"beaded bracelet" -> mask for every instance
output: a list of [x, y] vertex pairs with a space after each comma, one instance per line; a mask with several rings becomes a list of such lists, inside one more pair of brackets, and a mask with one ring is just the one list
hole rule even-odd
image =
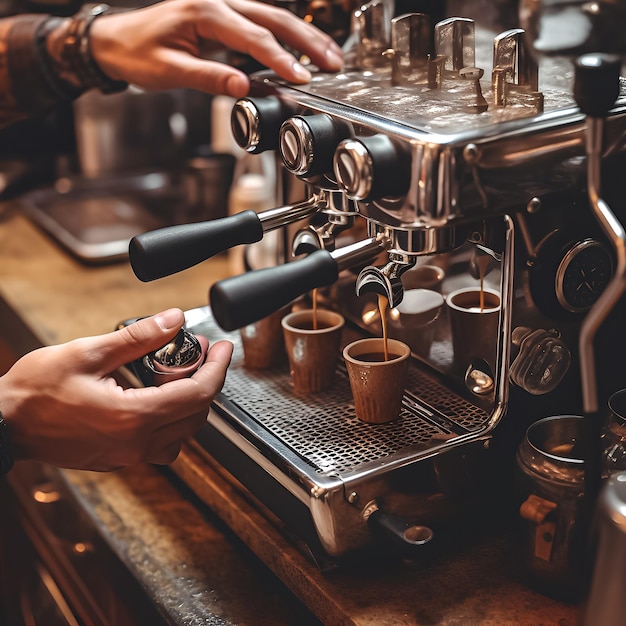
[[95, 19], [111, 11], [110, 7], [105, 4], [98, 4], [84, 7], [72, 18], [63, 42], [61, 58], [64, 69], [74, 74], [77, 78], [81, 87], [85, 89], [97, 88], [104, 93], [113, 93], [123, 91], [128, 87], [128, 82], [110, 79], [99, 67], [91, 54], [89, 31]]

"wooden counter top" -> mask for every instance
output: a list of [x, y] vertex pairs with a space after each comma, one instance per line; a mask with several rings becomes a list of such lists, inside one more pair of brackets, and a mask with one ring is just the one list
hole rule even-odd
[[[407, 626], [421, 624], [537, 624], [566, 626], [577, 622], [578, 608], [552, 601], [517, 583], [502, 537], [470, 545], [453, 558], [424, 567], [373, 567], [345, 568], [323, 575], [287, 538], [244, 489], [231, 482], [194, 445], [188, 445], [175, 465], [176, 471], [205, 503], [195, 500], [160, 470], [145, 466], [108, 475], [69, 471], [63, 473], [117, 554], [175, 624], [208, 624], [208, 616], [214, 616], [224, 624], [313, 624], [316, 618], [302, 611], [279, 579], [293, 591], [323, 623], [368, 626]], [[65, 253], [25, 219], [15, 215], [0, 224], [0, 308], [1, 338], [16, 355], [35, 347], [111, 330], [118, 321], [176, 306], [186, 310], [205, 304], [210, 283], [227, 275], [226, 258], [218, 258], [170, 278], [143, 285], [134, 276], [127, 263], [88, 268]], [[243, 544], [213, 515], [217, 514], [243, 540]], [[277, 575], [269, 576], [254, 553]]]
[[208, 290], [212, 283], [229, 275], [226, 257], [222, 255], [176, 275], [149, 283], [143, 283], [136, 278], [127, 262], [96, 266], [87, 266], [71, 257], [22, 216], [15, 215], [0, 224], [0, 293], [4, 302], [16, 312], [22, 321], [44, 345], [63, 342], [79, 337], [113, 331], [117, 322], [130, 318], [155, 313], [174, 306], [187, 310], [208, 303]]

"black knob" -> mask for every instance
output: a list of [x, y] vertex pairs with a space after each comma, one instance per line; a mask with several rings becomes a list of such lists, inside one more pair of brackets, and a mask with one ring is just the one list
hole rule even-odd
[[229, 217], [211, 221], [180, 225], [155, 230], [137, 236], [131, 239], [129, 246], [130, 263], [135, 274], [140, 280], [147, 282], [170, 275], [191, 267], [207, 259], [236, 245], [261, 241], [264, 232], [262, 224], [256, 211], [248, 210]]
[[410, 182], [410, 155], [407, 145], [398, 143], [385, 135], [374, 135], [374, 136], [343, 140], [338, 146], [334, 154], [333, 165], [335, 176], [338, 184], [346, 193], [348, 197], [354, 200], [369, 200], [386, 197], [397, 197], [407, 193]]
[[238, 145], [249, 153], [256, 154], [269, 150], [275, 150], [278, 146], [280, 126], [291, 112], [286, 105], [282, 103], [278, 97], [269, 96], [260, 98], [243, 98], [236, 101], [231, 114], [231, 129], [235, 140]]
[[210, 289], [210, 304], [215, 319], [222, 329], [230, 331], [240, 328], [266, 317], [314, 288], [332, 285], [337, 280], [339, 271], [337, 262], [327, 250], [319, 250], [302, 259], [271, 268], [253, 271], [217, 282]]
[[319, 114], [307, 116], [295, 116], [288, 119], [281, 125], [279, 145], [281, 156], [286, 169], [295, 175], [307, 178], [316, 175], [332, 173], [333, 157], [335, 149], [341, 140], [351, 136], [351, 129], [349, 125], [326, 114]]
[[581, 111], [588, 116], [597, 118], [604, 117], [614, 105], [620, 93], [620, 82], [621, 60], [619, 56], [601, 53], [584, 54], [575, 61], [574, 97]]

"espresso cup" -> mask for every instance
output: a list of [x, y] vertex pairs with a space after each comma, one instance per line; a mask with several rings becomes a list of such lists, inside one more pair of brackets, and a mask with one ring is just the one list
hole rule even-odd
[[445, 273], [444, 269], [436, 265], [425, 264], [423, 265], [418, 265], [404, 273], [402, 277], [402, 282], [405, 290], [418, 289], [427, 289], [437, 291], [441, 289], [442, 283], [445, 277]]
[[[314, 393], [332, 386], [336, 378], [336, 365], [340, 355], [342, 332], [345, 322], [342, 315], [333, 311], [322, 309], [302, 309], [286, 315], [281, 321], [294, 391], [298, 393]], [[314, 312], [317, 325], [314, 329]]]
[[283, 317], [290, 312], [290, 307], [284, 307], [258, 321], [241, 328], [240, 335], [244, 352], [244, 366], [251, 370], [260, 370], [272, 368], [286, 361], [286, 356], [283, 331], [281, 323]]
[[481, 308], [481, 289], [477, 287], [468, 287], [452, 291], [446, 298], [446, 306], [449, 320], [455, 367], [462, 372], [475, 360], [482, 359], [493, 367], [496, 361], [499, 320], [501, 301], [499, 293], [495, 290], [487, 288], [482, 289], [485, 307]]
[[347, 368], [357, 416], [361, 421], [374, 424], [390, 422], [399, 416], [408, 374], [410, 350], [408, 345], [398, 340], [387, 339], [388, 359], [385, 359], [383, 338], [368, 338], [355, 341], [344, 348], [343, 355]]
[[414, 353], [426, 358], [428, 357], [435, 337], [441, 310], [444, 303], [444, 298], [439, 292], [428, 289], [419, 288], [406, 290], [401, 303], [389, 311], [389, 337], [403, 341], [409, 345]]

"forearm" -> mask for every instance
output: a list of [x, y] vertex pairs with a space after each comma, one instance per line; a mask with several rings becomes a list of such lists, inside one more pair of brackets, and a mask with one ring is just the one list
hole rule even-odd
[[95, 65], [85, 65], [83, 60], [90, 57], [80, 54], [78, 45], [74, 54], [68, 57], [69, 43], [73, 38], [79, 42], [86, 22], [81, 18], [61, 18], [43, 15], [19, 15], [0, 20], [0, 125], [4, 126], [25, 117], [42, 114], [61, 102], [70, 102], [88, 89], [110, 83], [117, 90], [126, 87], [123, 83], [115, 84], [107, 79]]
[[79, 95], [80, 91], [51, 74], [52, 62], [46, 58], [45, 40], [50, 29], [60, 28], [65, 20], [43, 15], [20, 15], [0, 20], [0, 45], [1, 49], [0, 72], [0, 121], [4, 125], [28, 116], [43, 113], [62, 101], [67, 101]]

